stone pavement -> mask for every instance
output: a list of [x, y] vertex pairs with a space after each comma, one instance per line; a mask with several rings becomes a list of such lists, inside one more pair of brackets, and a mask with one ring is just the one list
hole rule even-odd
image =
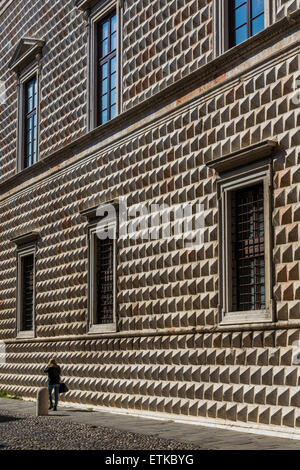
[[[99, 411], [93, 411], [63, 406], [56, 413], [50, 412], [50, 415], [55, 415], [71, 422], [96, 426], [107, 427], [123, 431], [133, 432], [146, 435], [150, 435], [166, 439], [173, 439], [180, 442], [186, 442], [200, 445], [203, 449], [218, 450], [300, 450], [300, 440], [286, 439], [221, 429], [173, 422], [165, 420], [156, 420], [149, 418], [145, 418]], [[35, 415], [36, 403], [26, 401], [7, 399], [0, 399], [0, 415], [2, 410], [22, 413], [26, 415]]]

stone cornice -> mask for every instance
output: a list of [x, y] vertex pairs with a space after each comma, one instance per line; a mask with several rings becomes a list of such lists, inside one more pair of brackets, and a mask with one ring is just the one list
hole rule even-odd
[[[300, 23], [300, 11], [296, 11], [288, 17], [286, 17], [264, 30], [260, 33], [235, 47], [203, 66], [193, 73], [154, 95], [147, 100], [122, 113], [115, 118], [85, 134], [69, 144], [60, 148], [30, 167], [23, 170], [0, 183], [0, 195], [10, 190], [47, 170], [53, 169], [61, 162], [69, 159], [100, 139], [103, 140], [114, 135], [130, 123], [136, 123], [140, 121], [142, 116], [158, 108], [162, 108], [172, 101], [170, 100], [186, 95], [195, 88], [198, 88], [209, 79], [220, 76], [230, 67], [244, 59], [245, 61], [251, 52], [253, 53], [263, 46], [266, 47], [271, 44], [274, 39], [278, 40], [284, 36], [288, 30], [292, 30]], [[291, 49], [298, 44], [290, 44], [286, 49]], [[280, 50], [273, 55], [279, 55], [284, 51]], [[260, 62], [265, 62], [271, 58], [268, 57]], [[228, 79], [233, 80], [234, 76]]]
[[109, 205], [113, 205], [117, 211], [119, 206], [119, 200], [117, 199], [113, 199], [115, 200], [105, 202], [105, 203], [80, 211], [80, 215], [88, 219], [89, 220], [95, 219], [98, 217], [97, 214], [97, 209], [100, 207], [104, 207]]
[[215, 169], [219, 173], [227, 171], [238, 168], [257, 161], [263, 158], [269, 157], [273, 155], [276, 155], [276, 151], [278, 151], [278, 143], [274, 140], [265, 140], [250, 146], [242, 148], [234, 152], [232, 152], [221, 157], [210, 161], [206, 163], [207, 167]]
[[10, 241], [14, 243], [18, 246], [24, 245], [28, 243], [31, 243], [36, 242], [40, 235], [39, 232], [32, 231], [25, 234], [19, 235], [18, 236], [11, 239]]
[[19, 72], [25, 68], [29, 63], [35, 59], [38, 54], [40, 54], [45, 44], [45, 39], [25, 37], [19, 41], [12, 58], [8, 65], [9, 68], [15, 72]]

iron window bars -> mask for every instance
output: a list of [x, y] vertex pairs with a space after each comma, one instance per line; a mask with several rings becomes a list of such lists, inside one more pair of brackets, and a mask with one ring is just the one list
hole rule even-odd
[[232, 226], [233, 238], [232, 236], [233, 248], [232, 253], [235, 258], [233, 261], [233, 311], [239, 311], [262, 310], [266, 308], [265, 293], [265, 250], [264, 227], [264, 191], [263, 184], [259, 184], [252, 186], [237, 190], [234, 194], [232, 200]]

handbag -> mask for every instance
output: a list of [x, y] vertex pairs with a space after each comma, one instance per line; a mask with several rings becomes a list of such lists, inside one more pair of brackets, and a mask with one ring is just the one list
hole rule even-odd
[[60, 394], [65, 393], [66, 393], [70, 390], [69, 389], [65, 383], [60, 383], [59, 392]]

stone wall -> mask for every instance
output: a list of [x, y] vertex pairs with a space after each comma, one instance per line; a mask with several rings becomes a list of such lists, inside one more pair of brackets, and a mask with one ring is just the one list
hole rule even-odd
[[[55, 354], [63, 369], [63, 375], [71, 390], [64, 400], [74, 402], [155, 412], [176, 413], [229, 424], [264, 426], [299, 432], [300, 418], [299, 366], [293, 362], [294, 343], [300, 339], [299, 278], [299, 142], [299, 107], [295, 101], [294, 84], [299, 75], [299, 34], [295, 28], [247, 58], [241, 58], [200, 85], [200, 80], [188, 96], [181, 89], [181, 95], [155, 112], [141, 114], [139, 122], [125, 132], [118, 129], [102, 135], [83, 151], [72, 149], [72, 159], [69, 163], [67, 149], [63, 165], [47, 168], [47, 172], [1, 195], [0, 214], [0, 339], [7, 342], [7, 362], [0, 365], [0, 389], [30, 398], [45, 381], [41, 370], [50, 357]], [[221, 327], [218, 323], [219, 284], [218, 269], [218, 212], [216, 188], [217, 175], [205, 165], [208, 161], [270, 138], [276, 138], [281, 149], [273, 162], [274, 184], [272, 220], [274, 231], [273, 266], [275, 281], [276, 322], [264, 327], [256, 325]], [[92, 338], [86, 337], [87, 313], [87, 223], [80, 211], [125, 195], [130, 207], [145, 202], [171, 205], [188, 201], [203, 204], [205, 211], [204, 245], [193, 249], [186, 248], [174, 240], [146, 241], [118, 241], [118, 334]], [[40, 231], [36, 259], [36, 341], [15, 341], [16, 307], [16, 248], [10, 239], [33, 230]], [[3, 169], [13, 166], [15, 101], [12, 93], [8, 106], [0, 116], [7, 127], [5, 132]], [[47, 136], [40, 145], [49, 152], [62, 143], [55, 132], [63, 121], [53, 109], [53, 114], [44, 112], [49, 124], [56, 115], [55, 122], [42, 130]], [[49, 78], [49, 103], [58, 101], [69, 85], [54, 87]], [[77, 97], [81, 104], [73, 110], [74, 115], [84, 108], [85, 87], [74, 83], [79, 89]], [[128, 0], [128, 29], [131, 16], [138, 15], [137, 2]], [[137, 92], [128, 107], [147, 97], [147, 93]], [[82, 26], [76, 13], [74, 20], [83, 46]], [[189, 8], [198, 3], [203, 18], [209, 10], [200, 2], [189, 2]], [[150, 96], [168, 83], [159, 80], [157, 89], [149, 87]], [[57, 29], [57, 23], [49, 16], [49, 24]], [[127, 76], [127, 87], [136, 78]], [[194, 63], [197, 67], [202, 63], [198, 55]], [[50, 54], [60, 54], [58, 45]], [[86, 131], [77, 122], [79, 134]], [[85, 65], [83, 60], [78, 70], [83, 72]], [[69, 135], [61, 126], [62, 137]], [[178, 77], [184, 77], [184, 66]], [[171, 73], [170, 82], [177, 80]], [[166, 92], [160, 99], [168, 99]]]

